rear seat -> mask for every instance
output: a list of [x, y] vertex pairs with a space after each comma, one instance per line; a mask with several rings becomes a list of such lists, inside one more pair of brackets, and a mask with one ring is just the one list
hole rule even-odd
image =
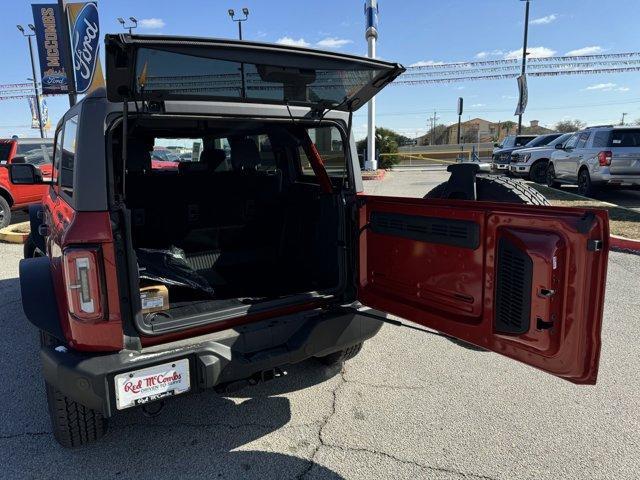
[[283, 223], [281, 208], [282, 174], [276, 168], [269, 172], [257, 170], [261, 158], [253, 140], [247, 140], [232, 146], [234, 171], [214, 172], [225, 159], [225, 151], [217, 149], [203, 150], [200, 162], [182, 162], [177, 172], [155, 172], [150, 169], [151, 157], [146, 146], [131, 142], [129, 167], [127, 203], [132, 211], [134, 241], [137, 247], [168, 248], [173, 245], [184, 249], [188, 256], [195, 259], [201, 254], [217, 265], [231, 268], [252, 263], [276, 262]]

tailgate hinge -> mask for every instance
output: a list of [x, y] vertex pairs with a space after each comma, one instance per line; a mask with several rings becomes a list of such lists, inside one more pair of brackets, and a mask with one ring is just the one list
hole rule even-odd
[[594, 252], [601, 251], [603, 247], [603, 241], [598, 239], [589, 239], [587, 242], [587, 250], [590, 251]]

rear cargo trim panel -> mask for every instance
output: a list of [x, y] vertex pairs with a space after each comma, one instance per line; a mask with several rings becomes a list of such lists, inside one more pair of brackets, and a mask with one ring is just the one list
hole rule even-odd
[[472, 221], [447, 219], [435, 217], [426, 217], [387, 212], [373, 211], [370, 216], [370, 229], [375, 233], [402, 237], [425, 242], [447, 245], [471, 249], [477, 249], [480, 244], [480, 225]]

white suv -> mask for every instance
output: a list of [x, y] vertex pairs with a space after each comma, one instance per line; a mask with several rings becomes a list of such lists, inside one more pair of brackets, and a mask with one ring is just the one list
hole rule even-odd
[[545, 183], [546, 179], [546, 173], [549, 159], [555, 151], [557, 145], [561, 145], [569, 139], [573, 133], [566, 133], [561, 135], [557, 134], [552, 135], [556, 137], [546, 145], [520, 149], [511, 154], [510, 172], [513, 176], [522, 177], [533, 180], [537, 183]]

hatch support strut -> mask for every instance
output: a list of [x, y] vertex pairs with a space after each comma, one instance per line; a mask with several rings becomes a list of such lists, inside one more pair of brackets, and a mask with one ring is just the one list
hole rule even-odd
[[303, 144], [306, 155], [307, 154], [309, 162], [317, 178], [321, 188], [324, 193], [330, 193], [334, 190], [329, 176], [324, 165], [324, 162], [314, 143], [312, 142], [307, 130], [304, 128]]

